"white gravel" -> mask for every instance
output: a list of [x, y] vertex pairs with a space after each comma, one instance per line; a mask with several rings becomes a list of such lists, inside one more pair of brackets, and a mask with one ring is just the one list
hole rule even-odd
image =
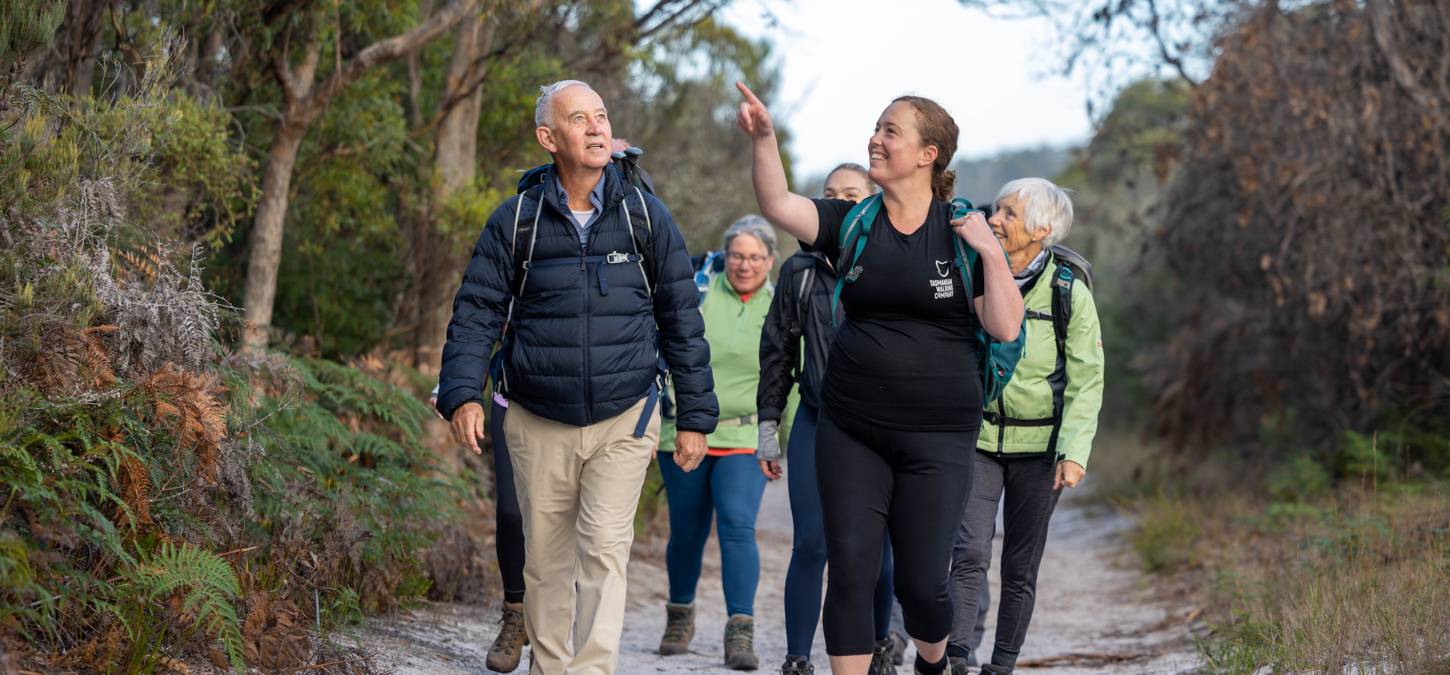
[[[1054, 517], [1039, 582], [1037, 607], [1022, 658], [1024, 665], [1039, 661], [1040, 667], [1017, 669], [1024, 673], [1187, 673], [1199, 665], [1189, 643], [1185, 609], [1155, 600], [1147, 578], [1138, 572], [1123, 549], [1122, 534], [1131, 522], [1070, 492]], [[696, 635], [689, 654], [665, 658], [654, 653], [664, 626], [667, 576], [663, 566], [663, 542], [637, 542], [629, 569], [630, 593], [618, 672], [623, 674], [724, 672], [722, 639], [725, 620], [718, 551], [712, 536], [697, 597]], [[483, 657], [497, 630], [497, 607], [433, 604], [371, 621], [357, 639], [376, 654], [378, 665], [397, 673], [486, 673]], [[785, 653], [782, 601], [785, 574], [790, 555], [791, 527], [786, 486], [778, 480], [767, 487], [758, 525], [762, 571], [756, 602], [756, 648], [764, 672], [777, 671]], [[818, 674], [829, 672], [823, 642], [818, 630], [814, 658]], [[979, 656], [989, 657], [995, 613], [989, 615], [987, 638]], [[518, 672], [527, 671], [527, 654]], [[996, 596], [997, 575], [990, 574]], [[910, 674], [909, 662], [899, 671]]]

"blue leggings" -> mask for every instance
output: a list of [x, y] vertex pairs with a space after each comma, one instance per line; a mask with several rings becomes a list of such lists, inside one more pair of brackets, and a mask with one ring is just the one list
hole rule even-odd
[[[786, 472], [793, 523], [793, 550], [786, 577], [784, 595], [788, 655], [810, 657], [822, 604], [822, 585], [827, 556], [822, 509], [816, 474], [816, 448], [815, 439], [818, 422], [818, 410], [803, 403], [798, 408], [787, 447], [789, 467]], [[875, 633], [878, 640], [888, 637], [893, 599], [893, 566], [889, 540], [884, 548], [881, 570], [874, 595]]]
[[706, 542], [710, 533], [712, 511], [715, 515], [722, 560], [723, 587], [728, 614], [753, 616], [753, 604], [759, 578], [760, 558], [755, 536], [755, 524], [766, 480], [753, 455], [707, 456], [695, 470], [688, 473], [679, 468], [670, 452], [658, 452], [658, 458], [668, 500], [670, 533], [666, 554], [670, 603], [687, 604], [694, 602]]

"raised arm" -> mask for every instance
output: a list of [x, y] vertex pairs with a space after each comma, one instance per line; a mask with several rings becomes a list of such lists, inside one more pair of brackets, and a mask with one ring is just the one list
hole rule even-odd
[[770, 114], [764, 105], [743, 82], [737, 82], [737, 88], [743, 97], [737, 117], [737, 124], [752, 141], [752, 168], [753, 186], [762, 215], [773, 224], [807, 245], [814, 243], [819, 227], [819, 219], [813, 203], [807, 198], [790, 192]]

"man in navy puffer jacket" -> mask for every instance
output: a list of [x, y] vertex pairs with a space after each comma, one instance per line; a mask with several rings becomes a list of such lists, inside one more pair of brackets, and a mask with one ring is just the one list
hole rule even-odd
[[[614, 672], [625, 608], [626, 568], [633, 536], [633, 519], [648, 464], [659, 441], [658, 366], [661, 356], [672, 374], [679, 431], [675, 461], [690, 471], [705, 455], [705, 435], [713, 431], [718, 413], [698, 297], [683, 239], [666, 207], [651, 194], [635, 189], [611, 163], [612, 133], [603, 101], [586, 83], [568, 80], [543, 87], [535, 112], [537, 139], [554, 159], [554, 169], [537, 185], [506, 201], [489, 217], [456, 296], [443, 359], [437, 408], [451, 423], [455, 439], [477, 453], [484, 428], [483, 391], [491, 353], [508, 323], [502, 381], [511, 407], [503, 426], [513, 462], [525, 534], [525, 625], [533, 647], [531, 673]], [[525, 233], [533, 222], [532, 259], [524, 269], [515, 269], [515, 232]], [[637, 252], [641, 239], [654, 247], [649, 257]], [[646, 239], [633, 235], [641, 227], [653, 233]]]

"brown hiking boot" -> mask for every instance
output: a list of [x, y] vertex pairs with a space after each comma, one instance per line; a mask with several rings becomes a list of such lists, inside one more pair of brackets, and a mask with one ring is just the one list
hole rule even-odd
[[744, 615], [733, 615], [727, 624], [724, 635], [724, 660], [727, 667], [734, 670], [756, 670], [759, 666], [759, 661], [753, 649], [753, 639], [754, 625], [752, 617]]
[[667, 623], [659, 647], [659, 654], [664, 655], [686, 654], [694, 632], [694, 609], [693, 604], [684, 604], [666, 603]]
[[524, 619], [524, 607], [522, 603], [509, 603], [505, 602], [500, 620], [501, 627], [498, 635], [488, 652], [485, 665], [492, 672], [510, 673], [517, 669], [520, 662], [523, 646], [528, 643]]

